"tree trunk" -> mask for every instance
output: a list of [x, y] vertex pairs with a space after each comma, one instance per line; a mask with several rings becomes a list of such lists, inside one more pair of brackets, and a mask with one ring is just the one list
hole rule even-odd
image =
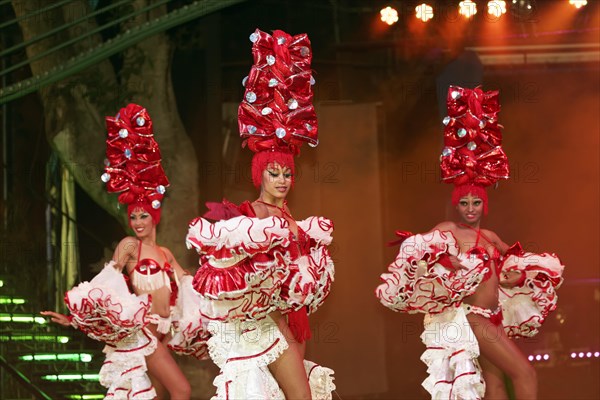
[[[178, 114], [170, 76], [172, 46], [165, 34], [158, 34], [139, 43], [126, 51], [120, 82], [110, 62], [106, 60], [66, 80], [40, 90], [39, 94], [43, 105], [47, 138], [61, 160], [73, 174], [77, 183], [96, 202], [127, 227], [122, 208], [117, 206], [116, 195], [107, 194], [104, 185], [99, 178], [104, 167], [106, 130], [103, 118], [106, 113], [116, 114], [119, 108], [130, 102], [136, 102], [147, 108], [154, 122], [156, 140], [160, 144], [165, 169], [171, 184], [163, 205], [163, 221], [158, 230], [158, 243], [171, 249], [182, 265], [196, 267], [185, 260], [197, 259], [185, 251], [184, 242], [188, 221], [198, 215], [197, 160], [195, 152]], [[88, 13], [88, 2], [81, 0], [37, 16], [19, 21], [24, 40], [28, 40], [51, 29], [74, 20]], [[102, 37], [96, 34], [30, 64], [32, 73], [36, 75], [60, 65], [61, 62], [101, 43]], [[58, 36], [43, 40], [27, 47], [28, 58], [97, 27], [93, 19], [78, 24]], [[49, 4], [45, 0], [13, 0], [13, 6], [17, 18]], [[133, 5], [137, 8], [146, 5], [148, 1], [138, 1]], [[138, 17], [148, 19], [158, 16], [145, 13]], [[121, 98], [126, 99], [120, 104], [116, 104]]]

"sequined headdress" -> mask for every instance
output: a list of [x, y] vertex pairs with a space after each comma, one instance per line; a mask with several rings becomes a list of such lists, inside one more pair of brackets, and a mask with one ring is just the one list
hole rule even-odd
[[257, 29], [250, 37], [254, 62], [249, 74], [243, 81], [245, 89], [244, 98], [238, 109], [238, 121], [240, 136], [244, 139], [243, 144], [255, 153], [252, 163], [252, 175], [255, 186], [260, 186], [262, 172], [268, 163], [275, 162], [293, 169], [293, 156], [299, 154], [300, 146], [305, 142], [314, 148], [318, 143], [318, 128], [316, 114], [312, 103], [313, 95], [312, 87], [314, 81], [310, 67], [312, 58], [311, 44], [306, 33], [293, 36], [276, 29], [272, 36]]
[[169, 182], [161, 165], [161, 156], [158, 144], [154, 138], [152, 121], [145, 108], [136, 104], [130, 104], [126, 107], [121, 109], [115, 117], [105, 117], [108, 136], [106, 142], [107, 147], [106, 152], [107, 159], [104, 173], [101, 178], [106, 184], [108, 193], [120, 193], [117, 201], [128, 206], [128, 214], [137, 208], [143, 209], [152, 215], [155, 224], [159, 223], [162, 200]]
[[452, 196], [452, 203], [456, 205], [460, 199], [470, 193], [479, 197], [484, 201], [485, 212], [487, 213], [487, 196], [485, 188], [496, 183], [501, 179], [508, 179], [509, 175], [508, 159], [501, 147], [502, 136], [497, 117], [500, 107], [498, 100], [498, 91], [483, 92], [480, 87], [471, 89], [454, 86], [450, 86], [448, 91], [447, 100], [448, 114], [444, 119], [444, 148], [440, 159], [442, 180], [447, 183], [453, 183], [455, 187]]

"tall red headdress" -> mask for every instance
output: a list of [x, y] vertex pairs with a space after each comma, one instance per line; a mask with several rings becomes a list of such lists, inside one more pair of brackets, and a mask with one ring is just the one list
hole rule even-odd
[[314, 147], [318, 145], [318, 128], [316, 114], [312, 103], [313, 95], [312, 87], [314, 81], [310, 67], [312, 56], [311, 44], [306, 33], [293, 36], [276, 29], [272, 36], [257, 29], [250, 37], [254, 62], [249, 74], [243, 81], [245, 89], [244, 98], [238, 109], [238, 121], [240, 136], [244, 139], [243, 146], [247, 145], [249, 149], [256, 153], [252, 163], [252, 173], [254, 185], [260, 186], [262, 172], [268, 163], [276, 161], [281, 165], [293, 168], [293, 156], [298, 155], [300, 146], [305, 142]]
[[128, 214], [136, 208], [142, 208], [151, 214], [156, 225], [160, 220], [160, 207], [169, 182], [161, 165], [161, 156], [158, 144], [154, 139], [152, 121], [145, 108], [136, 104], [130, 104], [126, 107], [121, 109], [115, 117], [105, 117], [108, 136], [106, 141], [107, 147], [106, 151], [107, 159], [104, 174], [100, 177], [107, 185], [107, 192], [112, 193], [120, 193], [118, 198], [119, 202], [128, 206]]
[[480, 87], [473, 89], [450, 86], [447, 97], [448, 114], [444, 119], [444, 148], [441, 155], [441, 172], [442, 180], [447, 183], [454, 183], [455, 187], [452, 196], [452, 203], [457, 205], [460, 198], [470, 193], [484, 199], [485, 210], [487, 213], [487, 196], [485, 188], [496, 183], [501, 179], [509, 179], [509, 166], [507, 157], [501, 147], [502, 136], [500, 131], [502, 127], [498, 122], [497, 115], [500, 110], [498, 99], [498, 91], [483, 92]]

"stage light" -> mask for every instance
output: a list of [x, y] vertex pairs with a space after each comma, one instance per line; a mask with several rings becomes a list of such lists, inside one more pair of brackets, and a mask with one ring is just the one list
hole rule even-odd
[[571, 353], [571, 358], [573, 358], [573, 359], [577, 357], [577, 353]]
[[83, 362], [91, 362], [93, 356], [89, 353], [70, 353], [60, 354], [44, 353], [42, 354], [36, 354], [19, 356], [19, 359], [23, 361], [29, 361], [33, 362], [38, 361], [60, 361]]
[[586, 5], [587, 5], [587, 0], [569, 0], [569, 4], [573, 5], [574, 7], [578, 9]]
[[99, 374], [79, 374], [73, 373], [75, 374], [59, 374], [43, 375], [40, 379], [51, 381], [77, 381], [81, 380], [90, 381], [99, 381]]
[[385, 22], [386, 24], [391, 25], [397, 22], [399, 19], [397, 10], [389, 6], [380, 10], [380, 17], [381, 21]]
[[506, 6], [506, 2], [502, 0], [493, 0], [488, 2], [487, 6], [487, 10], [488, 14], [492, 15], [498, 18], [507, 12]]
[[600, 352], [595, 352], [594, 355], [594, 357], [600, 357]]
[[528, 358], [529, 361], [533, 361], [534, 360], [534, 356], [533, 355], [529, 355]]
[[46, 324], [46, 320], [42, 317], [23, 314], [0, 313], [0, 322], [28, 323]]
[[6, 296], [0, 296], [0, 304], [7, 304], [20, 305], [25, 304], [26, 300], [22, 298], [14, 298]]
[[476, 3], [470, 0], [464, 0], [459, 3], [459, 14], [463, 15], [466, 18], [470, 18], [476, 14], [477, 12], [477, 8]]
[[578, 354], [579, 358], [583, 358], [585, 354], [582, 352], [581, 352]]
[[426, 22], [434, 17], [433, 8], [427, 4], [423, 3], [415, 8], [416, 16], [419, 19], [424, 22]]
[[531, 11], [533, 8], [532, 1], [530, 0], [512, 0], [513, 8], [519, 8], [519, 9]]
[[7, 334], [9, 335], [3, 334], [5, 335], [0, 335], [0, 342], [17, 341], [32, 341], [55, 342], [62, 343], [64, 344], [69, 342], [69, 337], [65, 336], [55, 335], [41, 335], [19, 334]]
[[545, 361], [549, 360], [550, 357], [549, 354], [544, 354], [543, 356], [543, 360], [547, 360]]

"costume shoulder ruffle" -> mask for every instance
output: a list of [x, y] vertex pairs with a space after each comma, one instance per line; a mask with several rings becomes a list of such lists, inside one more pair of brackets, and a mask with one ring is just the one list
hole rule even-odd
[[537, 254], [523, 251], [518, 242], [507, 251], [501, 266], [502, 272], [519, 271], [523, 274], [522, 284], [510, 288], [500, 287], [499, 297], [503, 312], [503, 326], [509, 336], [534, 336], [550, 313], [556, 308], [558, 297], [556, 291], [563, 282], [564, 265], [556, 255], [547, 253]]
[[307, 306], [311, 312], [317, 309], [327, 295], [334, 275], [332, 262], [326, 246], [331, 243], [332, 222], [322, 217], [311, 217], [297, 223], [299, 228], [305, 231], [310, 241], [310, 254], [294, 258], [291, 246], [296, 246], [295, 237], [290, 233], [288, 221], [274, 216], [262, 219], [243, 216], [233, 218], [212, 223], [201, 217], [191, 222], [186, 241], [188, 248], [195, 248], [200, 256], [200, 266], [194, 278], [193, 285], [196, 291], [206, 298], [214, 300], [203, 312], [211, 318], [219, 320], [228, 320], [238, 318], [260, 318], [277, 309], [285, 312]]
[[[383, 283], [376, 288], [376, 295], [382, 304], [393, 310], [411, 313], [439, 313], [459, 304], [463, 298], [472, 294], [483, 279], [489, 267], [485, 265], [484, 260], [477, 257], [469, 257], [460, 254], [454, 237], [451, 232], [435, 230], [423, 235], [419, 234], [408, 237], [402, 242], [399, 252], [395, 260], [388, 268], [388, 272], [381, 275]], [[447, 268], [441, 262], [442, 256], [458, 256], [464, 268], [453, 270]]]

